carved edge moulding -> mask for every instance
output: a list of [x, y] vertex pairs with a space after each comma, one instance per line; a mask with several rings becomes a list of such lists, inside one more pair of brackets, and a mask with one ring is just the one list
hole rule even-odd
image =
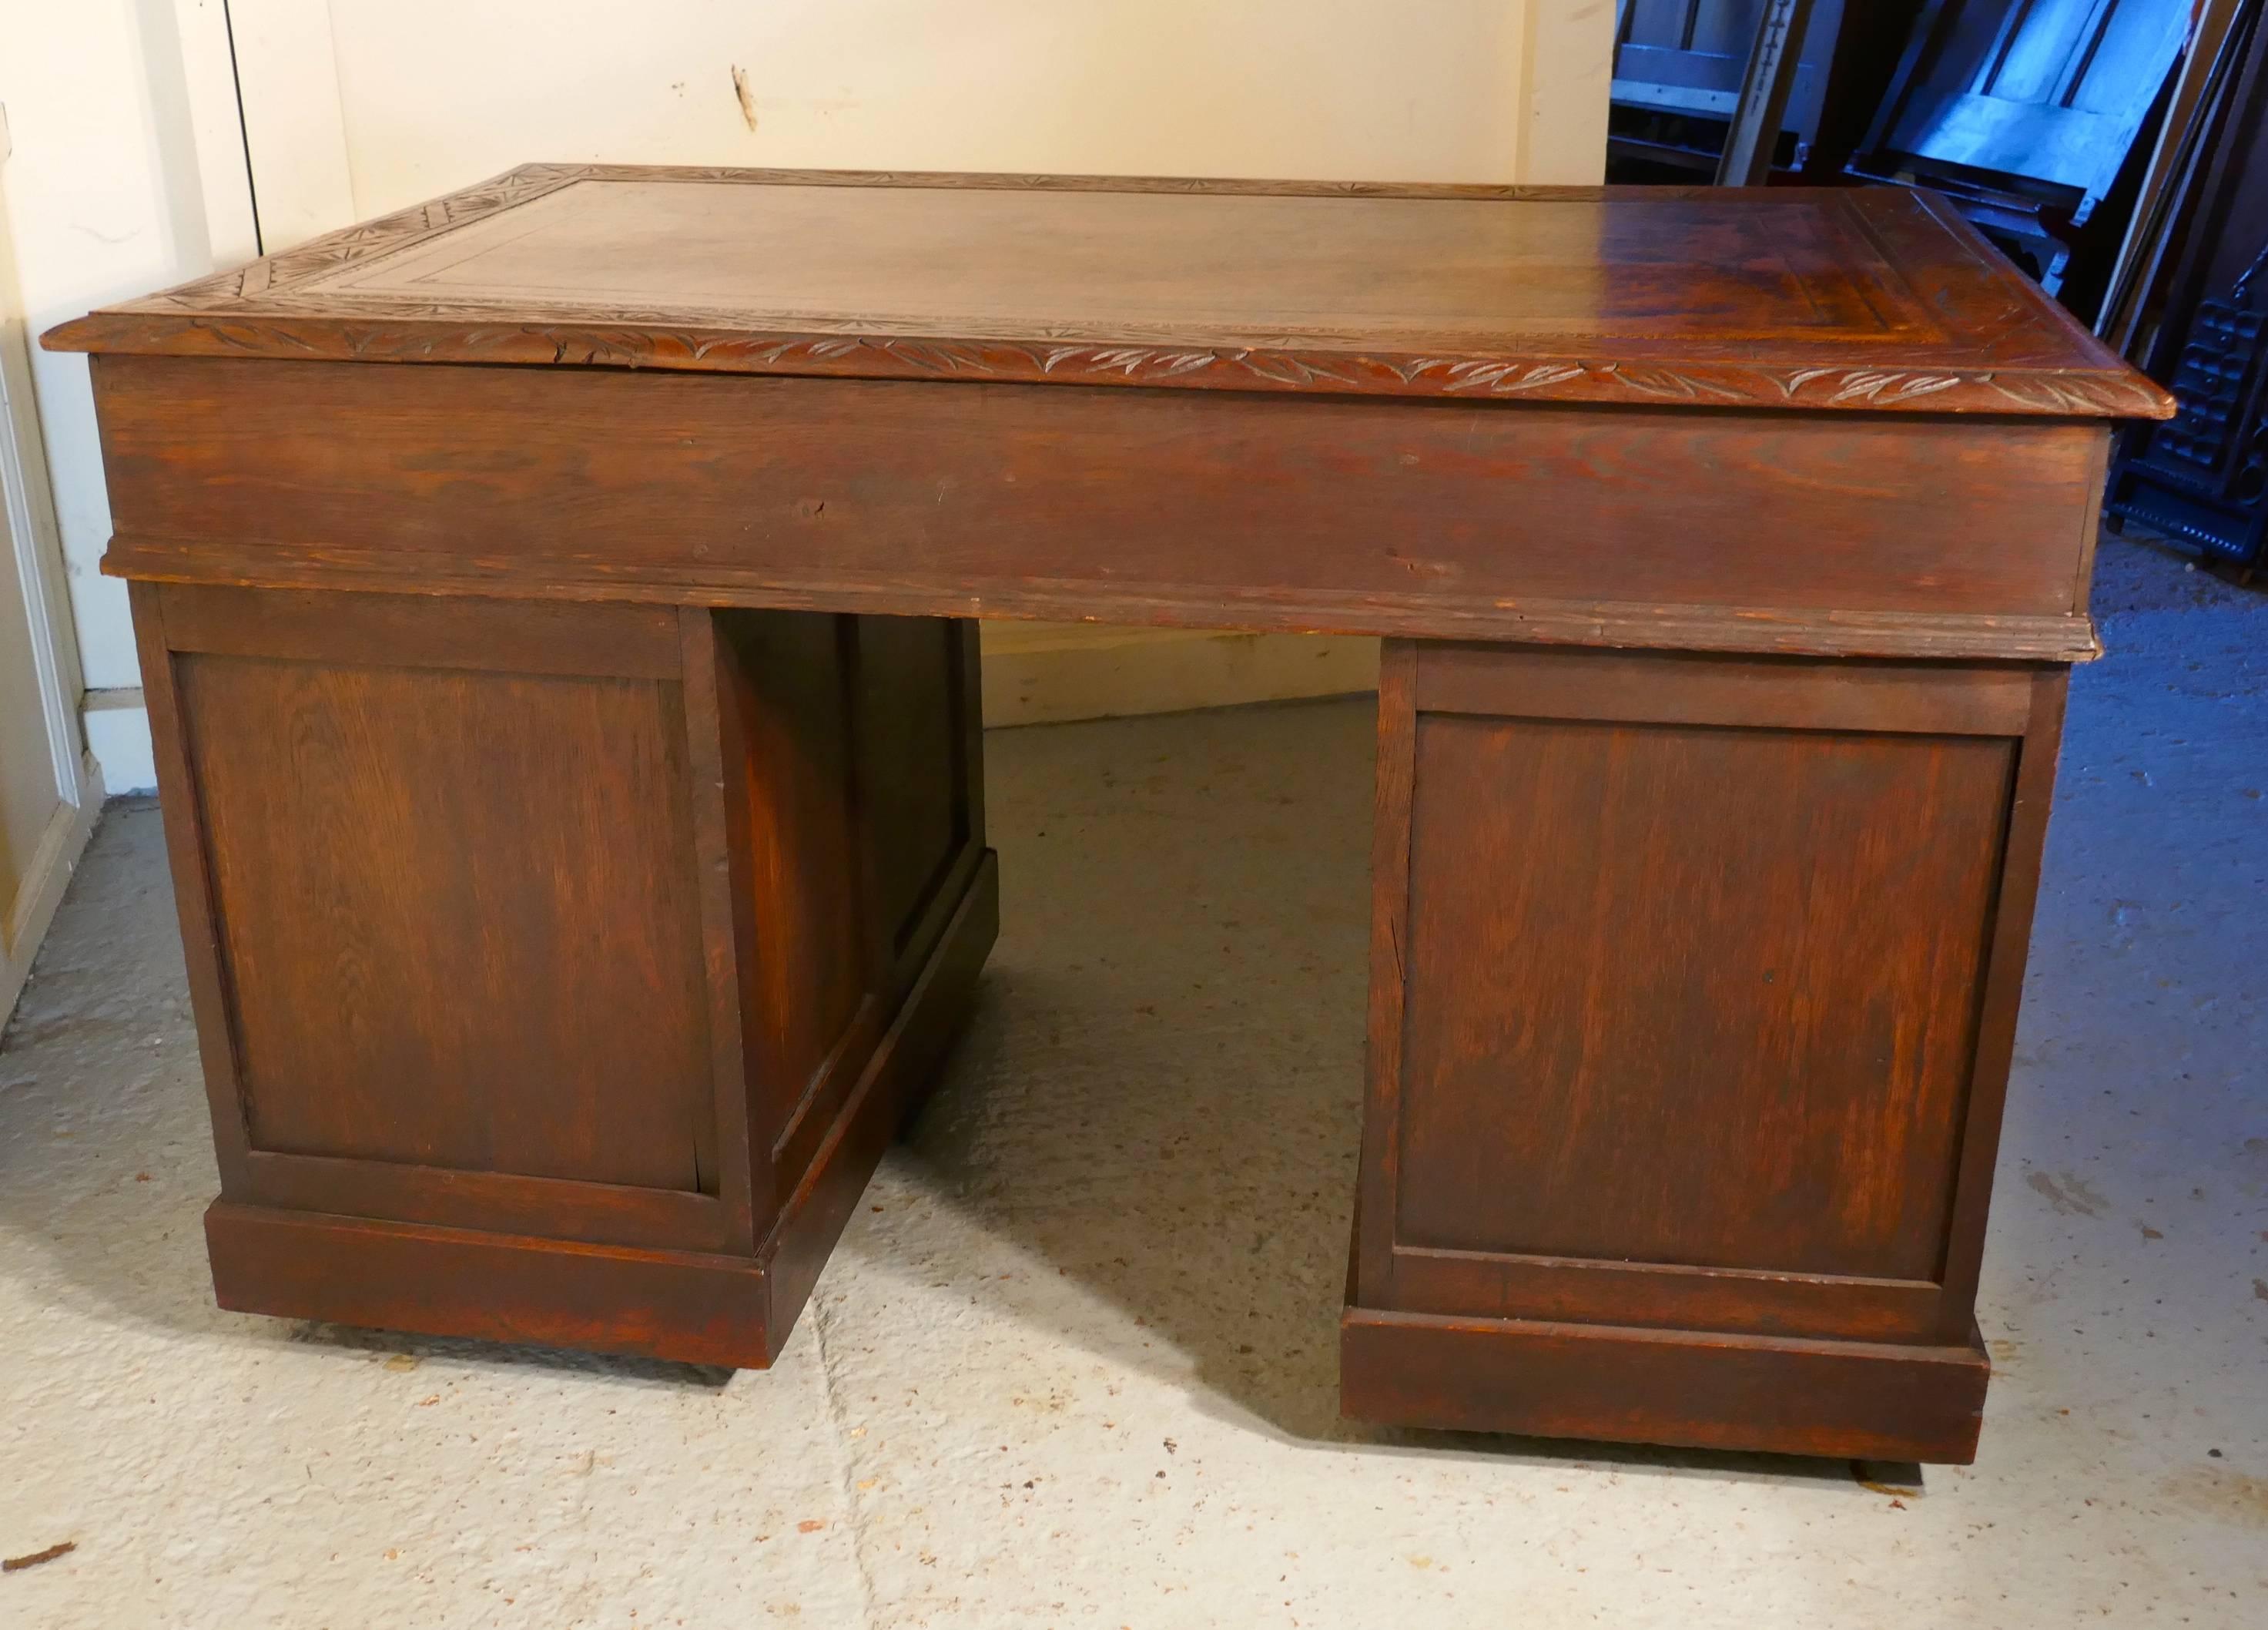
[[[538, 164], [158, 295], [98, 311], [47, 336], [50, 349], [184, 355], [578, 365], [868, 379], [939, 379], [1695, 407], [2167, 418], [2175, 406], [2160, 387], [2126, 369], [2036, 289], [2007, 277], [2004, 304], [1948, 331], [1945, 366], [1874, 367], [1701, 356], [1672, 343], [1652, 355], [1602, 359], [1568, 336], [1561, 350], [1432, 354], [1320, 345], [1287, 336], [1269, 343], [1202, 344], [1161, 334], [1060, 337], [907, 335], [872, 324], [761, 313], [719, 323], [717, 313], [561, 308], [540, 322], [502, 321], [483, 306], [323, 291], [298, 310], [295, 290], [340, 269], [410, 248], [447, 231], [585, 181], [698, 181], [779, 186], [893, 187], [1440, 199], [1656, 202], [1710, 197], [1712, 189], [1457, 186], [913, 173]], [[1940, 316], [1946, 283], [1998, 258], [1957, 214], [1929, 194], [1889, 189], [1835, 195]], [[1764, 200], [1800, 201], [1792, 188]]]

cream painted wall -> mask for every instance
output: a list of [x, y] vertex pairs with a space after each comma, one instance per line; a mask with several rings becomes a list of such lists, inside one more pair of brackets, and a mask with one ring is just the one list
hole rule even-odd
[[[189, 277], [255, 253], [249, 167], [268, 251], [532, 159], [1485, 181], [1596, 181], [1602, 163], [1613, 6], [1606, 0], [0, 0], [0, 96], [16, 124], [16, 174], [6, 213], [34, 330], [102, 302]], [[110, 530], [84, 359], [40, 354], [33, 365], [92, 707], [85, 717], [115, 789], [149, 785], [148, 741], [123, 594], [95, 570]]]
[[[1596, 180], [1602, 170], [1612, 5], [1517, 0], [552, 0], [541, 7], [446, 0], [330, 0], [333, 56], [354, 212], [365, 214], [413, 202], [532, 158], [872, 167], [908, 167], [1443, 181]], [[290, 0], [237, 0], [239, 18], [293, 9]], [[302, 55], [296, 76], [306, 86], [319, 64]], [[254, 129], [255, 162], [264, 172], [268, 150]]]
[[[256, 254], [222, 0], [0, 0], [0, 95], [14, 140], [0, 225], [12, 248], [23, 318], [31, 335], [102, 303], [180, 281]], [[144, 789], [151, 783], [147, 728], [139, 710], [139, 679], [123, 586], [98, 574], [111, 529], [85, 358], [33, 350], [30, 362], [85, 683], [112, 706], [97, 708], [94, 733], [112, 790]]]

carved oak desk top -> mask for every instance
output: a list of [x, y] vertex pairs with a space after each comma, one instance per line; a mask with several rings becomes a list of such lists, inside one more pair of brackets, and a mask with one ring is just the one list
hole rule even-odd
[[963, 379], [1692, 406], [2166, 417], [2170, 399], [2102, 347], [1929, 195], [1900, 190], [1495, 188], [534, 166], [152, 298], [106, 308], [48, 336], [56, 347], [184, 355], [623, 365], [749, 373]]
[[[144, 579], [1337, 632], [1830, 655], [2070, 660], [2095, 653], [2082, 594], [2110, 417], [2169, 412], [2166, 395], [2109, 353], [1928, 195], [1902, 191], [1432, 188], [529, 166], [477, 188], [57, 328], [46, 343], [95, 351], [116, 533], [105, 570]], [[256, 466], [217, 482], [201, 426], [224, 422], [262, 446]]]

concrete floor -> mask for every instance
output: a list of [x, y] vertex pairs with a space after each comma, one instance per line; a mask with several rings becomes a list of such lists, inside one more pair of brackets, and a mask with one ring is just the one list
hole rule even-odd
[[988, 746], [1005, 921], [976, 1023], [911, 1140], [893, 1153], [775, 1370], [740, 1375], [234, 1317], [210, 1306], [197, 1217], [216, 1185], [155, 811], [126, 805], [107, 815], [0, 1056], [0, 1557], [76, 1542], [69, 1555], [0, 1577], [0, 1626], [2010, 1626], [2268, 1624], [2268, 596], [2237, 594], [2163, 557], [2109, 543], [2098, 601], [2113, 654], [2077, 678], [1980, 1308], [1998, 1366], [1978, 1464], [1928, 1471], [1925, 1493], [1871, 1488], [1843, 1464], [1348, 1428], [1334, 1419], [1335, 1334], [1357, 1132], [1366, 901], [1368, 707], [1343, 702], [999, 733]]

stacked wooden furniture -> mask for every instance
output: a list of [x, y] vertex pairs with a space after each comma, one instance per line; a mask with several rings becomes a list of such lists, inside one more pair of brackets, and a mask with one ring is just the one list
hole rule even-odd
[[1926, 195], [1279, 185], [537, 166], [51, 334], [94, 361], [117, 533], [106, 569], [131, 579], [224, 1188], [207, 1229], [219, 1298], [232, 1308], [757, 1366], [772, 1358], [884, 1142], [939, 1054], [993, 933], [969, 618], [1036, 617], [1383, 635], [1368, 1107], [1344, 1335], [1344, 1407], [1381, 1421], [1956, 1461], [1973, 1453], [1988, 1366], [1971, 1313], [2068, 664], [2093, 654], [2086, 587], [2110, 420], [2169, 408]]
[[1683, 170], [1692, 181], [1715, 174], [1734, 131], [1742, 89], [1756, 60], [1760, 27], [1778, 26], [1796, 41], [1790, 51], [1785, 39], [1768, 40], [1772, 55], [1789, 58], [1780, 70], [1788, 80], [1781, 109], [1755, 136], [1765, 166], [1783, 170], [1801, 170], [1820, 126], [1843, 11], [1842, 0], [1804, 0], [1801, 23], [1782, 14], [1773, 0], [1619, 0], [1610, 96], [1609, 159], [1641, 160]]
[[1944, 190], [1974, 225], [2029, 266], [2050, 293], [2060, 291], [2079, 230], [2111, 190], [2189, 36], [2192, 0], [1927, 0], [1862, 150], [1849, 167], [1853, 174], [1926, 185]]
[[2232, 36], [2227, 88], [2205, 118], [2196, 173], [2176, 214], [2182, 248], [2159, 291], [2156, 328], [2144, 360], [2150, 374], [2166, 383], [2182, 407], [2176, 418], [2126, 438], [2111, 482], [2108, 509], [2118, 523], [2130, 520], [2250, 574], [2268, 562], [2268, 35], [2254, 13]]

